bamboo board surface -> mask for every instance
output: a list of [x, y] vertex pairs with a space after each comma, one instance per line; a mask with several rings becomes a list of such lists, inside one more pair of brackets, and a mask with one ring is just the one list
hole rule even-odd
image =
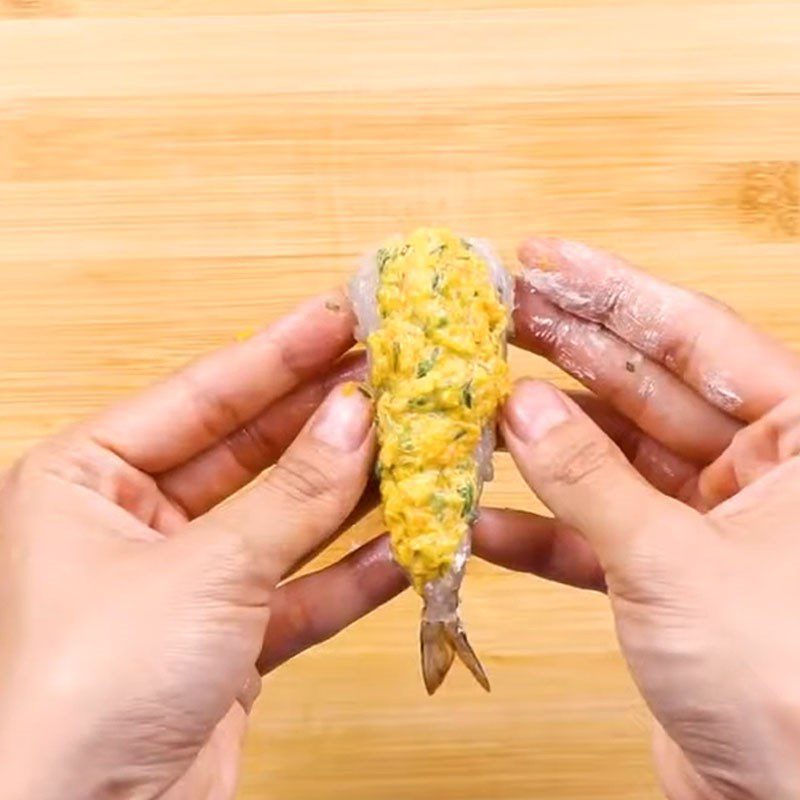
[[[0, 0], [0, 465], [7, 465], [31, 443], [247, 329], [276, 317], [310, 292], [347, 278], [362, 252], [387, 234], [438, 222], [494, 241], [511, 264], [516, 242], [529, 231], [565, 235], [619, 251], [661, 276], [716, 295], [793, 344], [800, 342], [800, 229], [798, 175], [800, 140], [800, 5], [791, 2], [610, 0], [439, 0], [172, 0]], [[474, 800], [530, 798], [644, 800], [658, 796], [649, 765], [648, 718], [618, 657], [605, 600], [474, 563], [466, 588], [466, 616], [472, 639], [493, 678], [494, 693], [485, 697], [458, 668], [435, 699], [425, 697], [417, 668], [418, 599], [407, 595], [269, 678], [254, 715], [240, 794], [243, 800]], [[502, 456], [487, 501], [531, 508], [536, 504]], [[514, 371], [563, 380], [553, 368], [514, 353]], [[334, 557], [379, 528], [374, 518], [336, 544]]]

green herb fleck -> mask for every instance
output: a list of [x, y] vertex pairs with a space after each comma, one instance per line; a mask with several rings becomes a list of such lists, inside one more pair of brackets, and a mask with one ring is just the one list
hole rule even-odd
[[387, 263], [392, 258], [392, 254], [387, 248], [381, 248], [377, 251], [376, 258], [379, 273], [382, 273]]
[[453, 438], [453, 441], [457, 441], [467, 435], [467, 430], [463, 428], [457, 432]]
[[473, 248], [472, 244], [467, 240], [463, 238], [460, 240], [462, 247], [463, 247], [468, 250], [472, 250]]
[[399, 366], [401, 351], [400, 343], [397, 341], [392, 341], [393, 363], [393, 370], [396, 372], [399, 368]]
[[444, 273], [440, 270], [436, 270], [432, 282], [432, 288], [435, 293], [439, 294], [441, 289], [444, 282]]
[[441, 517], [446, 508], [446, 501], [441, 492], [435, 492], [431, 498], [431, 508], [438, 517]]
[[461, 397], [462, 401], [467, 408], [470, 409], [473, 407], [473, 399], [474, 401], [473, 389], [471, 381], [468, 381], [462, 388], [461, 393]]
[[440, 354], [440, 348], [434, 348], [429, 357], [420, 362], [417, 368], [417, 378], [421, 378], [428, 374], [434, 366]]
[[372, 402], [375, 398], [373, 388], [369, 384], [362, 382], [356, 383], [356, 389], [365, 397]]
[[421, 408], [425, 407], [428, 403], [428, 398], [424, 396], [418, 396], [420, 397], [413, 398], [409, 401], [409, 405], [413, 408]]
[[442, 254], [446, 249], [447, 245], [443, 243], [431, 249], [429, 252], [430, 255], [438, 256]]
[[475, 510], [475, 487], [471, 482], [459, 488], [458, 492], [461, 497], [463, 502], [462, 507], [462, 515], [472, 521]]

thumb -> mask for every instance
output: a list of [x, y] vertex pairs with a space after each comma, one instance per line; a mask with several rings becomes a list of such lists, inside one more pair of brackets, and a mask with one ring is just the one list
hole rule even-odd
[[276, 583], [291, 567], [329, 539], [354, 508], [366, 485], [374, 446], [373, 416], [371, 403], [352, 383], [337, 388], [330, 394], [272, 470], [243, 493], [195, 521], [192, 525], [214, 538], [231, 536], [251, 562], [250, 569]]
[[658, 491], [644, 481], [612, 442], [571, 399], [547, 383], [529, 380], [519, 382], [504, 409], [502, 430], [508, 449], [526, 481], [559, 520], [578, 529], [587, 538], [605, 569], [626, 559], [633, 539], [651, 531], [662, 531], [668, 525], [672, 537], [673, 531], [683, 529], [691, 511]]

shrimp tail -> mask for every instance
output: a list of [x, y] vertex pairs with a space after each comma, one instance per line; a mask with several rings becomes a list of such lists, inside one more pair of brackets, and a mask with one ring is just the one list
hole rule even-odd
[[420, 635], [422, 671], [427, 693], [432, 696], [440, 686], [448, 673], [456, 655], [485, 690], [490, 692], [490, 684], [486, 674], [477, 656], [469, 642], [460, 619], [457, 614], [453, 618], [446, 620], [427, 620], [423, 617], [421, 624]]

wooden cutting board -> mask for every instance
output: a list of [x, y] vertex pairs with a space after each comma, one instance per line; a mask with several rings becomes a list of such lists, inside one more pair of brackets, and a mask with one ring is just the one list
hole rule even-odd
[[[800, 141], [800, 5], [792, 2], [438, 0], [171, 0], [0, 0], [0, 463], [6, 465], [36, 439], [156, 378], [242, 330], [274, 318], [311, 291], [347, 278], [362, 251], [386, 235], [422, 223], [440, 223], [493, 239], [511, 264], [516, 243], [527, 232], [557, 233], [615, 249], [659, 275], [714, 294], [795, 345], [800, 337], [800, 222], [797, 197]], [[418, 599], [406, 596], [270, 677], [253, 717], [240, 797], [291, 800], [519, 800], [530, 798], [641, 800], [658, 796], [649, 764], [649, 721], [618, 656], [605, 600], [475, 563], [466, 588], [466, 616], [473, 640], [493, 677], [494, 693], [485, 697], [459, 669], [435, 699], [425, 697], [417, 669]], [[533, 509], [535, 502], [502, 457], [488, 500]], [[534, 358], [514, 354], [515, 372], [564, 379]], [[379, 528], [375, 518], [343, 538], [329, 559]]]

